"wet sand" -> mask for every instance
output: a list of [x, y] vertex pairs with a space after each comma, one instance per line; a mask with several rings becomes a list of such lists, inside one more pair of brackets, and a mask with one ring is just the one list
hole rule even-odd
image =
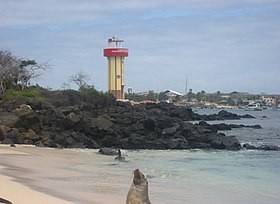
[[[209, 184], [207, 181], [208, 175], [197, 178], [197, 175], [187, 174], [183, 179], [175, 179], [172, 177], [165, 178], [166, 172], [157, 171], [153, 171], [154, 169], [146, 169], [150, 164], [151, 161], [158, 162], [154, 165], [165, 165], [171, 157], [169, 151], [132, 151], [125, 155], [129, 162], [120, 162], [114, 161], [114, 157], [97, 154], [98, 150], [37, 148], [33, 146], [22, 146], [18, 145], [14, 148], [4, 145], [0, 145], [0, 198], [8, 200], [15, 204], [65, 204], [69, 203], [80, 204], [124, 204], [132, 179], [132, 172], [135, 168], [139, 168], [148, 176], [149, 186], [149, 193], [150, 199], [153, 204], [177, 204], [186, 203], [199, 204], [203, 203], [216, 204], [234, 204], [239, 203], [246, 204], [250, 203], [259, 204], [265, 203], [274, 204], [279, 203], [279, 196], [275, 197], [252, 192], [239, 189], [230, 184], [226, 187], [223, 182], [219, 184], [219, 180]], [[181, 152], [185, 159], [185, 154], [194, 155], [190, 152]], [[139, 158], [144, 159], [140, 163]], [[156, 169], [160, 169], [165, 167], [157, 167]]]
[[[31, 146], [18, 146], [15, 148], [10, 147], [7, 145], [0, 145], [0, 170], [1, 174], [0, 179], [0, 198], [8, 200], [15, 204], [31, 204], [46, 203], [59, 204], [78, 203], [107, 204], [112, 204], [125, 203], [125, 195], [119, 195], [107, 193], [106, 190], [102, 193], [95, 193], [93, 188], [91, 192], [89, 189], [82, 186], [69, 185], [66, 181], [70, 179], [75, 180], [75, 178], [81, 177], [82, 173], [77, 171], [73, 170], [72, 166], [78, 164], [79, 158], [79, 152], [47, 148], [38, 148]], [[110, 188], [110, 183], [106, 184]]]

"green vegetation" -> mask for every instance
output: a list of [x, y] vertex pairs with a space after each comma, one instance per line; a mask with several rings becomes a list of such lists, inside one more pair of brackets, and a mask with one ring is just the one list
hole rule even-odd
[[125, 97], [126, 99], [134, 101], [139, 102], [146, 100], [157, 101], [166, 101], [168, 99], [167, 95], [162, 92], [158, 93], [154, 93], [156, 92], [150, 90], [148, 93], [138, 94], [134, 93], [128, 94], [126, 92]]
[[40, 91], [41, 91], [40, 88], [34, 87], [30, 87], [22, 91], [20, 90], [15, 89], [15, 85], [14, 88], [7, 89], [7, 90], [4, 95], [4, 100], [10, 101], [15, 100], [24, 99], [31, 99], [35, 101], [43, 101], [45, 97], [41, 96]]
[[110, 94], [97, 91], [94, 87], [89, 85], [85, 82], [89, 79], [88, 75], [80, 71], [78, 74], [74, 75], [70, 78], [70, 82], [76, 83], [79, 87], [79, 91], [69, 89], [65, 90], [61, 90], [51, 91], [38, 86], [30, 86], [30, 80], [40, 76], [42, 72], [51, 69], [47, 63], [39, 63], [34, 60], [23, 60], [20, 58], [16, 57], [9, 51], [0, 50], [0, 99], [4, 99], [6, 101], [13, 101], [44, 102], [56, 106], [68, 106], [81, 105], [94, 108], [99, 107], [107, 107], [115, 103], [114, 97]]

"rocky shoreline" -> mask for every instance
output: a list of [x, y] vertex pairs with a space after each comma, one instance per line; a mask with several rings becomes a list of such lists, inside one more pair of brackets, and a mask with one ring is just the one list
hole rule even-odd
[[[233, 128], [245, 127], [246, 126], [227, 125], [223, 123], [218, 125], [210, 125], [204, 120], [219, 120], [230, 119], [253, 118], [249, 115], [240, 116], [223, 110], [217, 114], [211, 115], [200, 115], [185, 107], [178, 107], [168, 103], [131, 105], [130, 103], [120, 102], [108, 107], [92, 107], [87, 104], [83, 104], [71, 106], [63, 106], [55, 107], [52, 105], [39, 102], [25, 101], [6, 104], [2, 104], [2, 108], [0, 114], [0, 139], [1, 143], [10, 144], [16, 143], [21, 144], [34, 144], [41, 147], [72, 148], [99, 148], [106, 147], [128, 149], [192, 149], [196, 148], [205, 149], [217, 149], [238, 150], [242, 148], [238, 140], [233, 136], [228, 136], [218, 131]], [[195, 125], [189, 121], [202, 121]], [[249, 128], [262, 128], [257, 125]]]

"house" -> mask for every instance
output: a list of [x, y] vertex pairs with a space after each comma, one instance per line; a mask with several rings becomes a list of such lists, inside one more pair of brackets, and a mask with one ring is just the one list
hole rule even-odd
[[177, 103], [179, 98], [184, 95], [180, 93], [173, 90], [165, 90], [167, 91], [162, 92], [168, 96], [168, 102], [171, 103]]

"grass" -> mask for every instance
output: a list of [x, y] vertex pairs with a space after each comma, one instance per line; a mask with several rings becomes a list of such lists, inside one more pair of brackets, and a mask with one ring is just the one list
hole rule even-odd
[[16, 100], [22, 98], [27, 98], [32, 99], [38, 101], [43, 101], [44, 99], [44, 98], [40, 96], [40, 90], [39, 90], [36, 88], [29, 88], [25, 90], [22, 90], [24, 91], [18, 90], [10, 89], [5, 92], [4, 98], [7, 100]]

